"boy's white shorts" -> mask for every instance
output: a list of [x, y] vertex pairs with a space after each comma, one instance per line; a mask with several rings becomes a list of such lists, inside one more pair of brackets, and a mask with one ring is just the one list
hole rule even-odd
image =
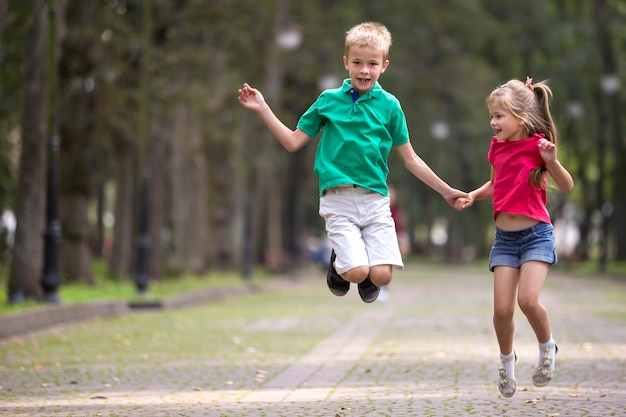
[[325, 219], [327, 235], [337, 256], [335, 264], [336, 271], [340, 274], [359, 266], [391, 265], [400, 270], [404, 267], [396, 233], [394, 221], [391, 215], [389, 198], [369, 190], [351, 185], [342, 185], [325, 190], [320, 200], [319, 214]]

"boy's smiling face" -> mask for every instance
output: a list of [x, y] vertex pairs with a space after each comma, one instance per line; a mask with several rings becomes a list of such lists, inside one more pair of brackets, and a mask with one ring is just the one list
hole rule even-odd
[[348, 56], [343, 57], [345, 67], [348, 72], [353, 87], [362, 95], [372, 89], [379, 77], [386, 69], [389, 64], [388, 60], [384, 59], [383, 52], [369, 46], [354, 46], [349, 49]]

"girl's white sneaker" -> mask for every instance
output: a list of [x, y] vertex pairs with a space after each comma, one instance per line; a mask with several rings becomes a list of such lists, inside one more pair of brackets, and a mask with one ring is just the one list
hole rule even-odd
[[501, 395], [506, 398], [510, 398], [515, 394], [516, 390], [517, 383], [515, 378], [509, 378], [506, 369], [506, 363], [517, 360], [517, 356], [515, 354], [514, 357], [510, 359], [506, 360], [502, 360], [499, 369], [499, 375], [498, 388]]
[[552, 379], [553, 374], [555, 367], [555, 357], [559, 347], [555, 345], [554, 355], [550, 357], [550, 347], [546, 348], [543, 353], [543, 357], [540, 359], [539, 364], [536, 368], [533, 377], [533, 384], [538, 387], [543, 387], [549, 384]]

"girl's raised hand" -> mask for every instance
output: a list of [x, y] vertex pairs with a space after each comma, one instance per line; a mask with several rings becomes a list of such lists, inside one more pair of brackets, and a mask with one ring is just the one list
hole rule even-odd
[[556, 161], [557, 157], [557, 149], [555, 144], [544, 138], [541, 138], [538, 145], [542, 159], [548, 164]]

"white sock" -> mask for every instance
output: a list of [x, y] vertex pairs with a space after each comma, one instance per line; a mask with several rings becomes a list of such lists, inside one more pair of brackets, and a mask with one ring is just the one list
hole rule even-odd
[[548, 349], [547, 356], [552, 359], [551, 364], [551, 369], [554, 370], [555, 366], [556, 344], [554, 340], [551, 335], [551, 338], [546, 342], [538, 344], [539, 348], [539, 356], [538, 360], [537, 367], [539, 367], [542, 359], [546, 356], [546, 349]]
[[515, 379], [515, 353], [514, 351], [507, 355], [501, 354], [500, 353], [500, 358], [505, 368], [507, 374], [507, 378], [511, 379]]

